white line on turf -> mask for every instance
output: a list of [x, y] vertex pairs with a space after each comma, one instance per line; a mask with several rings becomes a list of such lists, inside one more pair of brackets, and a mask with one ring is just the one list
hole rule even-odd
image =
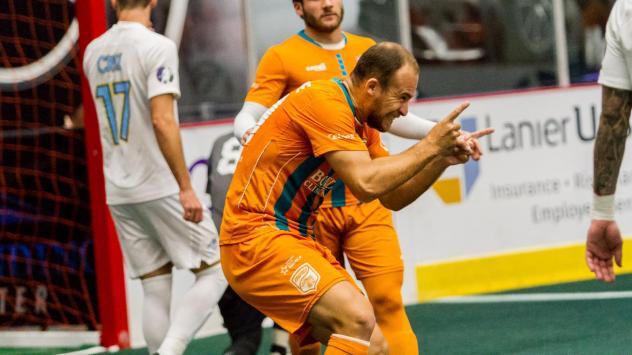
[[[102, 346], [95, 346], [93, 347], [92, 347], [76, 351], [75, 351], [64, 353], [56, 354], [59, 355], [86, 355], [97, 354], [105, 352], [107, 352], [109, 349]], [[118, 346], [117, 349], [118, 351]]]
[[611, 292], [586, 292], [580, 293], [576, 292], [572, 293], [541, 293], [519, 294], [503, 294], [447, 297], [434, 300], [429, 303], [432, 303], [493, 303], [516, 302], [540, 302], [563, 301], [603, 300], [604, 299], [617, 299], [632, 298], [632, 291], [613, 291]]

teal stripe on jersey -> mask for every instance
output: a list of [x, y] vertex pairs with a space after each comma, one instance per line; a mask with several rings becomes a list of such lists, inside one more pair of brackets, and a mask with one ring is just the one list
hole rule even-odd
[[[308, 227], [307, 222], [312, 213], [316, 209], [312, 207], [316, 204], [314, 202], [317, 197], [321, 200], [315, 205], [319, 206], [322, 202], [323, 198], [319, 196], [316, 192], [312, 191], [308, 196], [304, 205], [301, 210], [301, 214], [298, 219], [299, 227], [299, 232], [302, 236], [306, 236]], [[327, 175], [327, 179], [332, 177], [334, 173], [333, 169], [330, 169]]]
[[[338, 179], [332, 188], [332, 207], [342, 207], [346, 205], [346, 195], [345, 186], [342, 179]], [[356, 110], [354, 106], [349, 93], [346, 87], [339, 78], [332, 78], [338, 85], [344, 94], [348, 104], [355, 118], [356, 115]]]
[[[305, 33], [305, 30], [301, 30], [298, 34], [300, 37], [313, 44], [317, 46], [322, 48], [322, 45], [311, 38]], [[343, 33], [342, 34], [343, 38], [345, 47], [348, 42], [347, 36]]]
[[308, 36], [307, 35], [304, 30], [301, 30], [298, 34], [300, 37], [315, 45], [319, 47], [323, 47], [320, 44]]
[[292, 206], [292, 203], [302, 184], [316, 168], [322, 164], [325, 160], [324, 158], [309, 157], [297, 167], [295, 171], [288, 177], [281, 194], [274, 207], [277, 228], [284, 230], [289, 231], [288, 220], [286, 214]]
[[342, 207], [346, 205], [346, 195], [345, 186], [342, 180], [342, 179], [339, 178], [333, 186], [331, 191], [332, 207]]
[[344, 61], [340, 53], [337, 53], [336, 55], [337, 61], [339, 65], [340, 71], [341, 69], [342, 76], [347, 76], [347, 72], [346, 67], [344, 63]]
[[352, 100], [350, 94], [345, 86], [340, 79], [336, 78], [331, 79], [338, 85], [343, 92], [345, 96], [346, 100], [348, 104], [349, 105], [354, 117], [356, 117], [356, 110]]

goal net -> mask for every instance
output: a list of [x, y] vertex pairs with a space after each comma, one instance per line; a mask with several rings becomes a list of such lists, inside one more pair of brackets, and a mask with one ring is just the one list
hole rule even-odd
[[99, 325], [91, 224], [90, 203], [84, 135], [81, 125], [81, 88], [77, 42], [78, 28], [74, 13], [74, 0], [1, 0], [0, 6], [0, 329], [75, 329], [96, 330]]

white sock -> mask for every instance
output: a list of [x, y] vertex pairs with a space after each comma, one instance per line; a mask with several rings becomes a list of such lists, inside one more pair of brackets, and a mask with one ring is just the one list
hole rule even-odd
[[227, 287], [227, 282], [219, 264], [196, 274], [196, 280], [192, 287], [184, 295], [177, 308], [166, 336], [158, 351], [159, 355], [179, 355], [183, 354], [186, 347], [197, 331], [204, 323], [210, 315], [213, 308], [219, 300]]
[[276, 323], [272, 330], [272, 338], [271, 345], [270, 354], [278, 354], [283, 355], [289, 353], [289, 333], [283, 329], [277, 328]]
[[169, 317], [171, 298], [172, 274], [166, 274], [149, 278], [141, 281], [144, 294], [143, 303], [143, 317], [142, 324], [144, 337], [150, 354], [156, 352], [163, 340], [169, 328]]

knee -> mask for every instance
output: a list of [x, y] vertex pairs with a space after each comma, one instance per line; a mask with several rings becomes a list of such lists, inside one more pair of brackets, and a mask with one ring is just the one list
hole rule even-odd
[[388, 344], [382, 332], [376, 327], [371, 337], [370, 341], [369, 354], [374, 355], [389, 355], [389, 349]]
[[383, 290], [375, 294], [371, 295], [370, 300], [375, 312], [378, 317], [391, 315], [397, 313], [404, 311], [404, 305], [400, 293], [396, 291]]
[[353, 307], [349, 307], [346, 312], [343, 313], [339, 319], [339, 323], [333, 330], [334, 333], [342, 334], [369, 340], [376, 324], [376, 320], [371, 307], [367, 302], [361, 302], [365, 304], [355, 304]]

